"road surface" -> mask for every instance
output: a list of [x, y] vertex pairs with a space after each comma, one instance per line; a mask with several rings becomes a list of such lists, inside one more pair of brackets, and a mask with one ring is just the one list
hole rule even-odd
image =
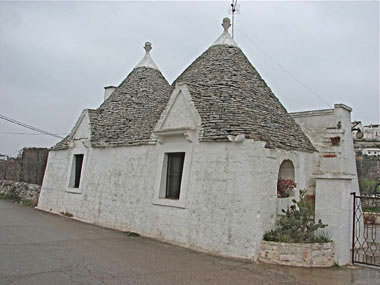
[[87, 224], [68, 218], [13, 204], [9, 201], [0, 200], [0, 284], [138, 284], [284, 284], [380, 284], [380, 270], [357, 266], [326, 269], [310, 269], [276, 266], [257, 263], [240, 261], [218, 257], [171, 245], [147, 238], [129, 236], [125, 233]]

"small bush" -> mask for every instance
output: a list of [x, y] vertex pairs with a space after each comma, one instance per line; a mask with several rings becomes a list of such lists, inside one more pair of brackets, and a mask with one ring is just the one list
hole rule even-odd
[[300, 189], [300, 201], [292, 200], [293, 204], [285, 210], [281, 210], [286, 214], [282, 216], [278, 224], [278, 227], [269, 231], [264, 234], [264, 241], [286, 242], [299, 243], [322, 242], [327, 242], [331, 240], [325, 235], [316, 233], [317, 230], [327, 227], [320, 219], [316, 224], [314, 218], [314, 204], [312, 199], [308, 199], [305, 197], [306, 191]]
[[364, 207], [363, 205], [362, 210], [362, 212], [369, 212], [376, 213], [380, 213], [380, 207], [369, 207], [371, 206]]
[[362, 195], [367, 195], [375, 192], [376, 190], [375, 188], [378, 182], [376, 179], [372, 179], [363, 177], [360, 177], [359, 180], [359, 185], [360, 191]]
[[333, 236], [331, 232], [327, 229], [326, 228], [321, 230], [320, 230], [316, 233], [318, 238], [326, 242], [328, 242], [332, 240], [332, 236]]
[[13, 192], [10, 192], [6, 194], [5, 193], [1, 193], [0, 195], [0, 199], [6, 200], [10, 200], [15, 202], [21, 204], [26, 207], [34, 207], [37, 205], [37, 201], [36, 200], [32, 200], [26, 199], [24, 200], [20, 198], [17, 194]]
[[10, 193], [5, 194], [7, 193], [1, 193], [0, 195], [0, 199], [6, 200], [10, 200], [14, 201], [18, 203], [21, 202], [21, 199], [16, 193], [12, 192], [8, 192]]
[[74, 215], [72, 213], [68, 212], [61, 212], [59, 213], [66, 217], [73, 217]]
[[125, 232], [127, 236], [135, 237], [139, 237], [140, 235], [138, 233], [132, 232], [126, 231], [128, 232]]
[[37, 201], [33, 200], [22, 200], [22, 202], [23, 206], [28, 207], [35, 207], [37, 205]]

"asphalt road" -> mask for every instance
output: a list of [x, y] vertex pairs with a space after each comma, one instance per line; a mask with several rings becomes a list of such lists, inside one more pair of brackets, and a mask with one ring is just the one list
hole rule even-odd
[[146, 238], [129, 236], [125, 233], [99, 227], [79, 222], [66, 217], [59, 216], [20, 206], [8, 201], [0, 200], [0, 284], [146, 284], [306, 284], [380, 284], [380, 270], [363, 267], [335, 267], [331, 269], [309, 269], [275, 266], [249, 262], [238, 261], [209, 255]]

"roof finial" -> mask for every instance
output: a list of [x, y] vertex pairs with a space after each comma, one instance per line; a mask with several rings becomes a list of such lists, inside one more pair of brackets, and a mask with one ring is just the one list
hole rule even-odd
[[146, 42], [144, 48], [147, 54], [148, 53], [149, 53], [152, 48], [152, 44], [150, 42]]
[[231, 26], [231, 22], [229, 18], [227, 17], [223, 19], [223, 21], [222, 25], [224, 29], [224, 31], [220, 36], [213, 44], [214, 45], [224, 45], [237, 46], [233, 39], [229, 33], [228, 30]]
[[222, 25], [224, 29], [225, 32], [228, 32], [228, 28], [229, 29], [231, 25], [230, 21], [231, 20], [227, 17], [223, 19], [223, 21]]
[[158, 68], [151, 57], [150, 52], [152, 48], [152, 46], [151, 42], [145, 42], [144, 48], [146, 52], [146, 53], [141, 61], [137, 64], [135, 68], [140, 67], [146, 67], [154, 69], [159, 70]]

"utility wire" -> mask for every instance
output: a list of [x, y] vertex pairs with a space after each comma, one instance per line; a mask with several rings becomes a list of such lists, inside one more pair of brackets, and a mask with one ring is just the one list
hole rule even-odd
[[25, 123], [20, 122], [14, 119], [8, 117], [4, 115], [0, 114], [0, 119], [2, 119], [6, 121], [10, 122], [14, 124], [19, 125], [23, 127], [27, 128], [40, 133], [51, 136], [58, 138], [64, 138], [60, 136], [59, 135], [48, 132], [38, 128], [32, 126]]
[[[45, 135], [47, 134], [37, 133], [25, 133], [9, 132], [0, 132], [0, 134], [18, 135], [38, 135], [36, 136], [41, 135]], [[68, 133], [62, 133], [60, 134], [56, 134], [59, 135], [64, 135]]]
[[255, 42], [246, 34], [239, 29], [239, 32], [244, 36], [250, 41], [260, 50], [276, 64], [285, 72], [292, 78], [301, 85], [318, 98], [325, 104], [330, 108], [333, 108], [333, 106], [332, 106], [325, 100], [315, 91], [300, 80], [298, 79], [288, 70], [281, 64], [272, 56], [268, 53]]
[[232, 20], [232, 38], [234, 38], [234, 18], [236, 10], [237, 4], [237, 0], [232, 0], [231, 6]]

